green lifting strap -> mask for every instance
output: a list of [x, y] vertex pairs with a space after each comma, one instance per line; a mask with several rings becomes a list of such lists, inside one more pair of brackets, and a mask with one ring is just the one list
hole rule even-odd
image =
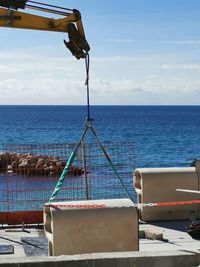
[[70, 170], [70, 168], [76, 156], [76, 151], [77, 150], [73, 151], [69, 158], [63, 171], [60, 177], [52, 194], [48, 202], [50, 203], [51, 202], [54, 200], [57, 194], [61, 188], [63, 184], [65, 178], [68, 174]]
[[65, 178], [68, 173], [69, 173], [70, 169], [71, 166], [76, 156], [77, 152], [78, 149], [84, 137], [87, 132], [88, 128], [88, 126], [87, 126], [84, 131], [78, 143], [74, 149], [74, 150], [71, 154], [62, 173], [60, 177], [52, 194], [48, 202], [48, 203], [52, 202], [55, 198], [57, 194], [61, 188], [63, 184]]
[[133, 202], [133, 200], [130, 194], [126, 188], [123, 182], [123, 181], [119, 175], [115, 167], [110, 158], [109, 157], [108, 161], [115, 174], [119, 181], [126, 194], [129, 199]]

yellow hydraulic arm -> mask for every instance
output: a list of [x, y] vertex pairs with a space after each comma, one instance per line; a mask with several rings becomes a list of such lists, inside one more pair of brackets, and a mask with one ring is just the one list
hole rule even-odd
[[[87, 54], [90, 48], [86, 39], [85, 40], [85, 36], [81, 18], [81, 15], [79, 11], [75, 9], [69, 9], [52, 5], [50, 5], [33, 1], [21, 0], [0, 0], [0, 4], [3, 8], [0, 7], [0, 27], [8, 27], [25, 29], [40, 30], [58, 32], [68, 32], [69, 42], [64, 41], [66, 46], [77, 59], [84, 58]], [[25, 8], [37, 10], [48, 13], [58, 14], [63, 17], [59, 18], [50, 18], [22, 12], [17, 10], [20, 8]]]

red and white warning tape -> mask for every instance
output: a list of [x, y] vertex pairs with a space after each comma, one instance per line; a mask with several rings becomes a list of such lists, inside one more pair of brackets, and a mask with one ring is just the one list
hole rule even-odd
[[166, 202], [162, 202], [148, 203], [144, 203], [134, 204], [135, 207], [151, 207], [155, 206], [159, 207], [170, 206], [185, 205], [200, 204], [200, 200], [190, 200], [188, 201], [180, 201]]
[[[187, 201], [182, 201], [164, 202], [146, 203], [137, 203], [139, 204], [134, 203], [133, 206], [136, 207], [140, 208], [143, 207], [165, 207], [170, 206], [185, 205], [200, 204], [200, 200], [191, 200]], [[93, 209], [102, 208], [106, 208], [106, 204], [66, 204], [60, 203], [62, 204], [54, 203], [56, 204], [53, 203], [45, 205], [53, 208], [59, 208], [78, 209]]]

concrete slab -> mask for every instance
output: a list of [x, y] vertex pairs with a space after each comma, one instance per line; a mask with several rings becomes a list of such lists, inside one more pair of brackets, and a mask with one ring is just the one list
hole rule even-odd
[[132, 252], [96, 253], [80, 255], [52, 257], [44, 256], [27, 257], [25, 253], [21, 238], [32, 238], [44, 237], [44, 233], [43, 230], [34, 228], [28, 229], [30, 233], [24, 232], [6, 232], [5, 229], [0, 230], [0, 244], [6, 244], [13, 245], [15, 250], [14, 254], [6, 255], [0, 255], [0, 266], [7, 267], [41, 267], [54, 267], [59, 266], [80, 267], [84, 266], [91, 267], [125, 267], [161, 267], [194, 267], [200, 265], [200, 241], [192, 239], [186, 232], [185, 228], [189, 222], [187, 221], [177, 221], [175, 222], [155, 222], [150, 224], [144, 223], [140, 223], [140, 229], [144, 231], [154, 231], [163, 233], [163, 238], [168, 239], [168, 243], [160, 240], [140, 239], [140, 252]]
[[[10, 254], [5, 256], [7, 257], [6, 258], [25, 257], [27, 257], [26, 256], [21, 238], [26, 237], [35, 237], [44, 236], [44, 231], [40, 229], [32, 228], [28, 230], [30, 231], [24, 232], [19, 230], [21, 229], [11, 229], [14, 231], [11, 231], [7, 232], [6, 229], [1, 229], [0, 232], [0, 245], [13, 245], [14, 247], [14, 254]], [[5, 257], [4, 255], [0, 255], [0, 259], [4, 257]]]
[[140, 239], [140, 251], [155, 251], [159, 250], [166, 251], [173, 250], [171, 251], [178, 250], [182, 250], [187, 251], [196, 250], [200, 252], [200, 241], [198, 240], [192, 239], [187, 233], [185, 227], [191, 222], [187, 221], [169, 221], [167, 222], [152, 222], [151, 224], [147, 223], [141, 223], [140, 225], [140, 229], [146, 231], [158, 232], [163, 233], [163, 238], [167, 240], [168, 240], [168, 242], [164, 241], [145, 239]]

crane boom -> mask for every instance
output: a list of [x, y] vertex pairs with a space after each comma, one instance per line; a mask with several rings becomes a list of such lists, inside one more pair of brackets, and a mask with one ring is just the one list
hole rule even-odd
[[[85, 37], [84, 29], [82, 24], [81, 15], [78, 10], [74, 9], [70, 12], [61, 11], [54, 9], [49, 9], [36, 5], [29, 5], [25, 3], [28, 1], [20, 0], [0, 0], [0, 6], [4, 6], [0, 10], [0, 27], [6, 27], [24, 29], [38, 30], [45, 31], [60, 32], [64, 32], [68, 33], [69, 42], [64, 41], [66, 46], [77, 59], [84, 58], [87, 54], [90, 49], [89, 45]], [[60, 14], [63, 18], [56, 18], [56, 19], [23, 12], [16, 10], [19, 8], [29, 8], [47, 12], [48, 13]], [[29, 2], [38, 3], [31, 1]]]
[[[10, 9], [0, 8], [0, 27], [8, 27], [25, 29], [40, 30], [49, 31], [64, 32], [68, 32], [68, 25], [73, 22], [77, 23], [80, 19], [81, 21], [80, 12], [76, 11], [66, 17], [60, 19], [56, 19], [35, 15], [26, 13], [12, 10]], [[82, 27], [80, 27], [80, 31], [82, 35], [84, 35]]]

